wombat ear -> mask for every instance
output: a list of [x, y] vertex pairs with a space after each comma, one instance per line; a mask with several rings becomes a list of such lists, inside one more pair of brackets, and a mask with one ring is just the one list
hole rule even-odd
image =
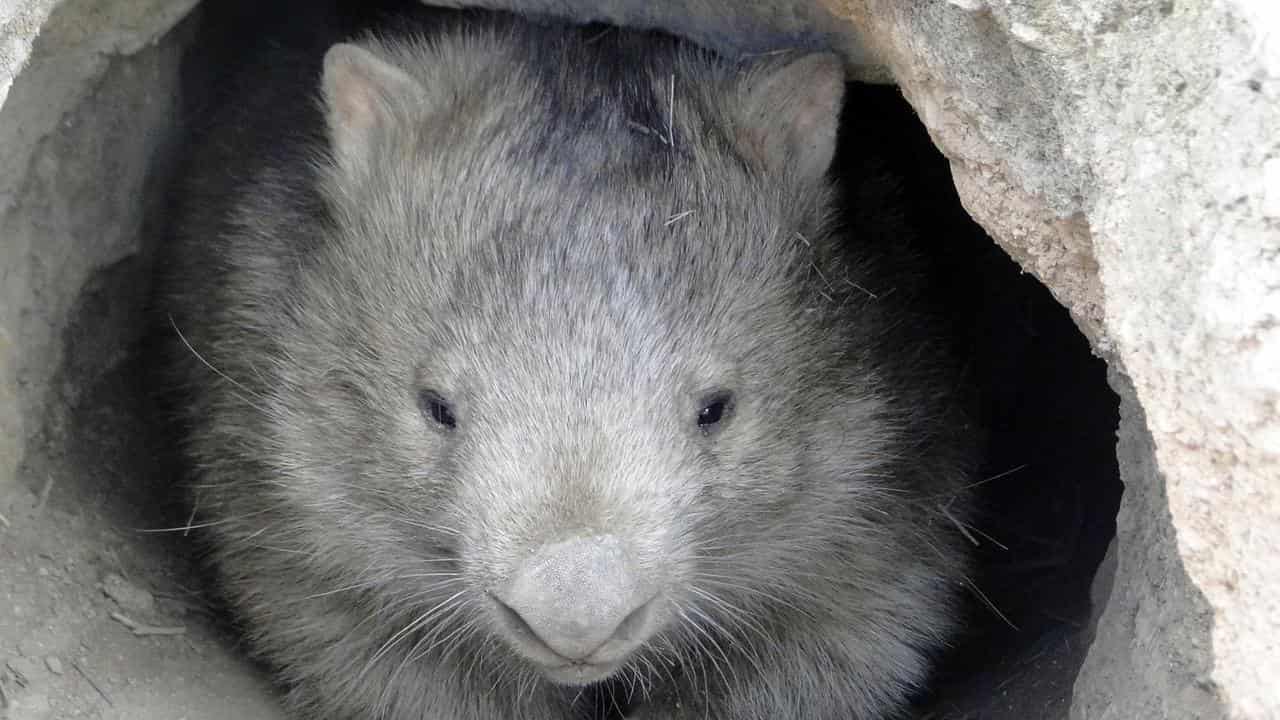
[[817, 180], [826, 173], [834, 157], [839, 116], [845, 88], [845, 72], [840, 58], [832, 53], [815, 53], [781, 61], [771, 60], [751, 69], [744, 78], [742, 103], [740, 107], [737, 140], [743, 152], [769, 171], [794, 173], [804, 180]]
[[332, 46], [323, 59], [322, 91], [326, 107], [326, 118], [331, 143], [340, 164], [348, 170], [363, 166], [377, 140], [398, 124], [406, 122], [411, 111], [425, 102], [426, 92], [422, 85], [408, 73], [357, 45], [343, 43]]

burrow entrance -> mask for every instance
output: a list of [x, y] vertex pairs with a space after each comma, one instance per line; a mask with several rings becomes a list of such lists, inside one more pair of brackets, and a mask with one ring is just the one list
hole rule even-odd
[[[209, 597], [200, 567], [198, 543], [186, 532], [144, 532], [186, 525], [188, 513], [174, 490], [173, 437], [154, 396], [153, 338], [145, 332], [144, 307], [164, 217], [163, 191], [181, 151], [182, 124], [226, 100], [210, 89], [249, 44], [263, 41], [273, 21], [301, 22], [309, 3], [285, 3], [267, 10], [245, 2], [225, 2], [200, 10], [152, 52], [163, 63], [183, 58], [176, 88], [129, 87], [130, 72], [109, 73], [94, 101], [118, 103], [121, 92], [174, 92], [182, 109], [165, 131], [176, 141], [157, 143], [142, 197], [135, 198], [141, 249], [97, 272], [81, 290], [62, 337], [65, 360], [47, 397], [43, 425], [29, 442], [19, 476], [27, 494], [8, 504], [12, 518], [0, 563], [11, 564], [15, 601], [27, 618], [0, 625], [0, 648], [21, 659], [64, 658], [79, 667], [73, 684], [45, 671], [46, 699], [58, 718], [116, 706], [132, 681], [155, 695], [172, 691], [171, 709], [193, 707], [239, 683], [261, 694], [254, 668], [236, 658], [235, 631]], [[1049, 292], [1008, 258], [962, 210], [945, 163], [901, 94], [893, 87], [851, 84], [834, 172], [843, 183], [845, 214], [853, 228], [875, 208], [894, 207], [932, 263], [934, 289], [970, 352], [969, 375], [981, 390], [981, 417], [990, 441], [978, 483], [982, 513], [969, 531], [981, 560], [966, 610], [969, 630], [941, 660], [935, 684], [919, 698], [920, 717], [932, 719], [1066, 717], [1073, 683], [1091, 641], [1092, 581], [1113, 537], [1121, 489], [1115, 454], [1118, 401], [1107, 385], [1106, 367]], [[151, 609], [125, 607], [99, 584], [112, 574], [152, 594]], [[186, 628], [182, 647], [165, 636], [135, 636], [114, 616], [132, 613], [157, 626]], [[212, 662], [230, 681], [197, 691], [186, 678], [205, 673]], [[63, 630], [31, 631], [26, 620], [45, 621], [61, 613], [73, 615]], [[190, 717], [226, 718], [247, 716], [233, 704]], [[19, 701], [35, 682], [19, 687], [11, 669], [4, 686]], [[66, 142], [48, 152], [76, 152], [76, 142]], [[355, 4], [344, 9], [355, 19], [368, 6]], [[110, 147], [99, 170], [106, 176]]]
[[1088, 342], [1046, 288], [1019, 268], [965, 213], [955, 193], [947, 164], [896, 87], [852, 84], [843, 117], [841, 143], [836, 170], [846, 188], [846, 213], [857, 214], [860, 205], [897, 204], [931, 262], [936, 292], [968, 346], [970, 376], [980, 389], [981, 419], [989, 435], [984, 464], [977, 478], [981, 512], [970, 532], [982, 563], [968, 599], [969, 633], [942, 659], [935, 687], [919, 703], [924, 717], [932, 719], [1067, 717], [1072, 686], [1091, 640], [1091, 583], [1115, 533], [1115, 518], [1122, 490], [1115, 453], [1118, 400], [1107, 385], [1106, 364], [1091, 354]]

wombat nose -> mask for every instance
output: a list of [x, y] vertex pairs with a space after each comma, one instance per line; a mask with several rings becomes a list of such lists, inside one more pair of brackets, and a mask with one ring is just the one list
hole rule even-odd
[[618, 537], [607, 535], [568, 540], [546, 546], [533, 555], [519, 568], [505, 592], [499, 593], [498, 599], [547, 647], [566, 659], [579, 660], [596, 653], [610, 654], [607, 645], [623, 652], [630, 650], [646, 627], [653, 590], [644, 586]]

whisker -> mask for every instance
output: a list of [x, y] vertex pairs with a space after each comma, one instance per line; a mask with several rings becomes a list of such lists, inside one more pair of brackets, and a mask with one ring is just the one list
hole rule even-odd
[[1020, 632], [1020, 628], [1009, 619], [980, 588], [969, 578], [965, 575], [964, 582], [975, 594], [995, 615], [1012, 629]]
[[466, 593], [464, 588], [420, 615], [397, 632], [383, 644], [375, 654], [371, 657], [358, 677], [357, 681], [362, 680], [369, 670], [397, 644], [406, 636], [432, 621], [444, 607]]
[[251, 398], [262, 401], [266, 401], [264, 397], [254, 392], [213, 365], [196, 350], [178, 327], [171, 313], [168, 318], [172, 327], [182, 343], [191, 354], [201, 363], [218, 376], [219, 376], [250, 397], [242, 397], [237, 393], [232, 393], [240, 400], [267, 416], [274, 416], [271, 412], [254, 402]]
[[260, 510], [232, 517], [227, 517], [214, 521], [198, 523], [188, 523], [181, 526], [162, 528], [130, 528], [131, 531], [142, 533], [158, 533], [185, 532], [195, 529], [201, 529], [226, 525], [238, 522], [245, 519], [269, 513], [279, 509], [279, 506], [264, 508]]

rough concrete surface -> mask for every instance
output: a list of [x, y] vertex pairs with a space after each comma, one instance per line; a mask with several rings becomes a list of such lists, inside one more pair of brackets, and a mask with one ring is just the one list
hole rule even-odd
[[[1273, 718], [1280, 710], [1280, 376], [1280, 4], [1272, 0], [758, 0], [742, 3], [725, 0], [482, 0], [476, 3], [673, 29], [722, 49], [755, 52], [830, 44], [845, 52], [859, 77], [894, 77], [952, 164], [956, 184], [969, 211], [1022, 266], [1045, 282], [1112, 366], [1113, 385], [1125, 400], [1119, 447], [1127, 490], [1119, 519], [1114, 576], [1101, 577], [1095, 642], [1075, 687], [1073, 718]], [[53, 0], [0, 0], [0, 404], [0, 507], [14, 527], [0, 529], [0, 580], [41, 582], [59, 566], [39, 559], [43, 540], [18, 533], [30, 487], [12, 481], [23, 453], [59, 433], [56, 407], [71, 408], [83, 385], [58, 379], [107, 371], [126, 341], [114, 333], [110, 312], [100, 328], [66, 336], [77, 299], [105, 267], [127, 267], [139, 247], [146, 183], [170, 122], [177, 39], [147, 45], [170, 29], [195, 0], [64, 0], [50, 16]], [[74, 575], [78, 601], [96, 613], [111, 607], [84, 575]], [[0, 652], [28, 657], [11, 645], [14, 631], [0, 633]], [[100, 291], [127, 294], [130, 281]], [[7, 86], [28, 53], [29, 66]]]
[[[1275, 563], [1280, 541], [1280, 290], [1280, 226], [1269, 201], [1280, 189], [1267, 184], [1267, 166], [1280, 151], [1280, 7], [1268, 0], [1231, 2], [1111, 1], [905, 3], [869, 0], [839, 2], [834, 10], [862, 27], [953, 164], [958, 190], [973, 216], [1053, 290], [1132, 389], [1122, 435], [1122, 450], [1145, 434], [1132, 408], [1139, 407], [1153, 442], [1154, 463], [1126, 450], [1126, 502], [1121, 514], [1115, 594], [1097, 632], [1114, 640], [1095, 646], [1076, 686], [1075, 717], [1206, 717], [1204, 694], [1219, 694], [1231, 717], [1280, 717], [1280, 564]], [[1212, 609], [1202, 617], [1195, 594], [1172, 592], [1158, 547], [1173, 542], [1194, 586]], [[1173, 528], [1157, 535], [1158, 509], [1149, 503], [1152, 493], [1166, 498]], [[1212, 623], [1211, 647], [1178, 642], [1206, 620]]]
[[138, 530], [176, 524], [155, 504], [156, 484], [167, 479], [153, 459], [161, 455], [148, 439], [158, 436], [147, 427], [140, 409], [139, 372], [126, 362], [87, 386], [63, 428], [47, 428], [30, 446], [23, 473], [44, 479], [35, 491], [23, 487], [5, 495], [2, 507], [7, 523], [0, 536], [0, 718], [7, 720], [66, 720], [74, 717], [104, 720], [272, 720], [282, 716], [261, 677], [248, 669], [229, 636], [211, 617], [188, 562], [190, 538], [181, 533], [147, 534]]
[[[53, 3], [43, 1], [1, 5], [0, 20], [0, 47], [34, 46], [36, 58], [16, 82], [0, 95], [0, 249], [0, 490], [13, 478], [25, 437], [35, 430], [25, 418], [39, 418], [49, 380], [60, 363], [61, 348], [54, 342], [76, 291], [92, 271], [136, 252], [142, 209], [136, 202], [148, 170], [171, 125], [178, 51], [171, 47], [166, 56], [152, 55], [149, 64], [128, 65], [119, 71], [131, 75], [116, 82], [118, 97], [103, 99], [101, 81], [114, 57], [134, 55], [163, 35], [195, 4], [195, 0], [157, 0], [105, 3], [92, 0], [68, 0], [46, 15]], [[0, 88], [8, 71], [14, 68], [0, 63]]]
[[[69, 0], [48, 15], [24, 72], [14, 81], [0, 115], [0, 719], [49, 720], [78, 717], [127, 720], [237, 720], [275, 717], [272, 696], [196, 601], [182, 552], [137, 529], [158, 527], [154, 498], [139, 490], [136, 474], [152, 451], [127, 439], [149, 437], [122, 400], [101, 400], [95, 388], [112, 384], [138, 332], [147, 268], [139, 259], [173, 120], [182, 32], [162, 38], [190, 2], [110, 3]], [[165, 629], [182, 635], [137, 635], [124, 621]], [[16, 37], [13, 24], [0, 26], [0, 46], [14, 47]], [[49, 2], [20, 8], [28, 19], [48, 9]]]
[[23, 67], [31, 53], [32, 45], [56, 0], [4, 0], [0, 5], [0, 106], [2, 106], [14, 78]]

